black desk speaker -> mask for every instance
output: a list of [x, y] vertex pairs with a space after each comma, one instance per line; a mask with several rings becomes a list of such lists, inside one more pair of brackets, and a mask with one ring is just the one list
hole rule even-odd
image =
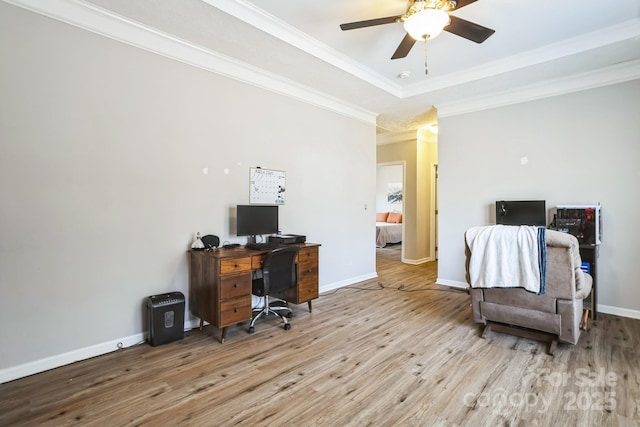
[[155, 346], [183, 339], [184, 335], [185, 298], [181, 292], [170, 292], [172, 293], [149, 296], [146, 303], [148, 315], [149, 335], [149, 345]]

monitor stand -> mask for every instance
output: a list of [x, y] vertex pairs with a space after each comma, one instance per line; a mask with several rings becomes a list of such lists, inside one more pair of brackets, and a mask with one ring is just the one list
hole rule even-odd
[[256, 242], [256, 235], [250, 235], [248, 236], [247, 237], [247, 243], [250, 244], [255, 244]]

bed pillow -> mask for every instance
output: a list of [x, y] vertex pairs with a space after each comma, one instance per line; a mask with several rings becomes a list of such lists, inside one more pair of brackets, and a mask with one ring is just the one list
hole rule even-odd
[[382, 213], [376, 213], [376, 222], [386, 222], [389, 214], [389, 212], [386, 212]]
[[402, 215], [401, 213], [391, 212], [390, 214], [389, 212], [386, 222], [389, 223], [402, 223]]

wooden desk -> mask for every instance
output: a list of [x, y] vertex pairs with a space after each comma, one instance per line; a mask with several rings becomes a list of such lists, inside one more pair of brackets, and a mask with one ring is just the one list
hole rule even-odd
[[[220, 249], [209, 251], [189, 250], [189, 302], [191, 313], [200, 319], [200, 330], [205, 321], [218, 328], [222, 328], [221, 342], [225, 341], [227, 326], [252, 319], [252, 271], [261, 270], [264, 259], [269, 250], [253, 250], [242, 247], [231, 249]], [[319, 297], [318, 276], [319, 244], [305, 243], [301, 245], [297, 260], [297, 286], [288, 292], [285, 299], [288, 303], [299, 304], [307, 302], [310, 312], [312, 308], [312, 300]]]

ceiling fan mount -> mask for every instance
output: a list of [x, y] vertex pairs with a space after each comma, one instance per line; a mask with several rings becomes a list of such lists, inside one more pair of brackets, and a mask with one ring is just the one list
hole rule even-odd
[[400, 15], [341, 24], [340, 28], [344, 31], [392, 23], [402, 23], [407, 33], [390, 59], [397, 59], [406, 57], [417, 40], [425, 40], [434, 38], [443, 30], [478, 43], [482, 43], [496, 31], [488, 28], [449, 14], [448, 12], [460, 9], [478, 0], [410, 0], [411, 4], [405, 14]]
[[429, 9], [436, 10], [441, 10], [447, 12], [451, 11], [455, 9], [458, 1], [452, 0], [410, 0], [411, 4], [409, 8], [406, 13], [399, 18], [399, 22], [404, 22], [411, 16], [421, 11]]

